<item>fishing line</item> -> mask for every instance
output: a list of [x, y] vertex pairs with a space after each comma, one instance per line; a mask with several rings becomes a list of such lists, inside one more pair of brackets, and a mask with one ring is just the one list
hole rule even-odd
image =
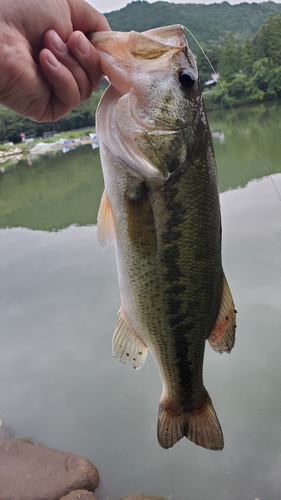
[[[249, 138], [250, 137], [246, 137], [246, 138], [254, 152], [255, 152], [259, 160], [263, 166], [264, 166], [268, 173], [268, 175], [279, 200], [281, 203], [281, 194], [272, 176], [268, 171], [268, 169], [266, 165], [262, 159], [258, 151]], [[208, 57], [203, 48], [191, 31], [185, 26], [182, 27], [191, 35], [191, 36], [194, 40], [206, 59], [211, 68], [213, 72], [213, 73], [217, 73]], [[241, 130], [242, 130], [242, 125], [233, 107], [228, 98], [227, 92], [224, 88], [219, 76], [218, 81], [218, 82], [225, 96], [230, 108], [231, 109], [238, 124]]]

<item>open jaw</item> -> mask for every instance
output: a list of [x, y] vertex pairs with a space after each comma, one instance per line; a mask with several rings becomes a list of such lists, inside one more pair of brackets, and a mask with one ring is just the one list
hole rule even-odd
[[116, 32], [112, 31], [92, 33], [89, 37], [91, 42], [99, 52], [103, 72], [108, 78], [110, 82], [121, 94], [125, 94], [130, 90], [136, 71], [149, 72], [159, 68], [162, 70], [169, 67], [172, 56], [186, 47], [186, 42], [184, 34], [184, 28], [180, 25], [176, 25], [166, 27], [158, 28], [141, 33], [133, 31], [129, 32]]

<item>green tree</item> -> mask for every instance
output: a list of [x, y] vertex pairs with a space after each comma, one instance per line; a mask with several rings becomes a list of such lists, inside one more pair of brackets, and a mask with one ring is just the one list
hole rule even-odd
[[240, 47], [235, 41], [233, 34], [229, 33], [227, 36], [225, 45], [224, 49], [221, 54], [221, 57], [219, 63], [219, 72], [221, 76], [225, 81], [230, 82], [240, 69]]
[[230, 84], [229, 83], [228, 90], [228, 94], [229, 96], [234, 98], [234, 102], [232, 99], [232, 103], [235, 103], [235, 101], [242, 103], [246, 102], [248, 97], [247, 88], [248, 77], [245, 74], [241, 73], [236, 75], [236, 76]]
[[267, 58], [272, 66], [281, 66], [281, 35], [280, 37], [281, 29], [281, 15], [273, 16], [275, 15], [270, 15], [268, 19], [261, 28], [258, 32], [254, 38], [253, 43], [255, 54], [256, 61], [258, 59]]
[[270, 71], [271, 63], [269, 59], [265, 57], [261, 59], [260, 59], [254, 63], [253, 70], [253, 76], [252, 81], [253, 87], [255, 87], [261, 91], [262, 91], [264, 96], [266, 95], [268, 90], [270, 78]]
[[271, 70], [270, 77], [268, 85], [268, 95], [274, 99], [276, 98], [280, 99], [281, 97], [281, 66], [274, 68]]
[[245, 75], [249, 76], [252, 74], [254, 59], [253, 49], [252, 42], [248, 37], [244, 42], [242, 46], [241, 59], [241, 66], [240, 68]]
[[208, 61], [205, 55], [202, 50], [199, 50], [196, 58], [197, 62], [201, 87], [203, 87], [205, 81], [209, 79], [212, 72], [212, 70]]
[[218, 73], [219, 60], [221, 55], [222, 49], [221, 45], [215, 45], [209, 50], [203, 46], [203, 51], [199, 50], [197, 54], [197, 61], [201, 86], [202, 88], [204, 82], [210, 79], [211, 75], [214, 71]]

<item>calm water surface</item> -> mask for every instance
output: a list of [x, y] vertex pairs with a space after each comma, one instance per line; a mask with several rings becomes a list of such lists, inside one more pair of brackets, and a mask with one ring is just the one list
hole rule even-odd
[[204, 370], [205, 384], [211, 395], [224, 432], [225, 448], [221, 453], [204, 450], [183, 438], [172, 450], [162, 450], [157, 442], [156, 427], [161, 384], [157, 370], [150, 356], [141, 370], [134, 371], [113, 359], [111, 352], [111, 340], [120, 303], [116, 272], [114, 247], [110, 245], [104, 253], [97, 244], [95, 221], [103, 187], [98, 152], [86, 146], [68, 153], [34, 160], [33, 166], [22, 160], [13, 168], [0, 173], [0, 418], [11, 427], [17, 437], [27, 437], [49, 446], [83, 455], [93, 461], [100, 471], [101, 483], [97, 496], [100, 500], [111, 499], [140, 491], [156, 495], [171, 496], [175, 500], [280, 500], [281, 490], [281, 277], [281, 204], [274, 187], [281, 191], [281, 129], [278, 105], [238, 110], [239, 126], [231, 112], [209, 116], [212, 129], [219, 138], [214, 140], [219, 170], [223, 227], [223, 258], [225, 271], [238, 309], [237, 342], [231, 355], [217, 355], [207, 344]]

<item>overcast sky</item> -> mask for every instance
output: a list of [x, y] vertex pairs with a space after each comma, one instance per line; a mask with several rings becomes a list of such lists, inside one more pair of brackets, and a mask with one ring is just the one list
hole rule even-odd
[[[90, 3], [99, 11], [104, 13], [109, 12], [120, 9], [126, 6], [130, 2], [125, 0], [86, 0]], [[221, 3], [220, 0], [215, 2], [211, 0], [188, 0], [190, 1], [182, 0], [177, 0], [170, 3], [191, 3], [204, 4], [217, 3]], [[234, 5], [235, 4], [242, 3], [238, 0], [228, 0], [230, 4]], [[259, 3], [265, 0], [255, 0], [255, 3]], [[281, 3], [281, 0], [275, 0], [275, 3]], [[155, 2], [152, 0], [147, 0], [151, 3]], [[252, 3], [251, 1], [247, 3]], [[171, 1], [167, 0], [165, 1]], [[248, 0], [243, 0], [246, 1]]]

